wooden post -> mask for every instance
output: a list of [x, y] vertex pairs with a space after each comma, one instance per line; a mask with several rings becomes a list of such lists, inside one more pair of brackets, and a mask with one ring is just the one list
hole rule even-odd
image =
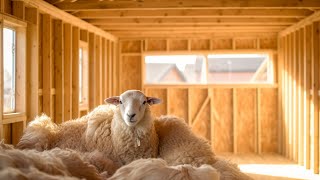
[[102, 38], [101, 47], [101, 64], [102, 62], [101, 67], [101, 95], [100, 104], [102, 104], [104, 103], [104, 99], [107, 98], [107, 94], [106, 96], [107, 91], [106, 84], [107, 84], [106, 67], [107, 62], [106, 55], [107, 51], [106, 53], [106, 39], [104, 38]]
[[89, 60], [88, 58], [89, 64], [89, 69], [88, 67], [89, 73], [89, 90], [88, 88], [89, 98], [88, 100], [89, 104], [89, 109], [92, 110], [95, 106], [95, 101], [94, 103], [95, 95], [95, 59], [95, 38], [96, 40], [94, 33], [89, 33], [89, 55], [88, 53]]
[[304, 31], [305, 36], [304, 41], [304, 52], [305, 50], [304, 63], [305, 68], [304, 77], [304, 100], [305, 98], [304, 105], [304, 120], [305, 118], [304, 125], [305, 131], [304, 150], [305, 154], [304, 155], [304, 164], [306, 168], [306, 169], [310, 169], [310, 101], [311, 95], [310, 97], [311, 81], [311, 36], [312, 30], [311, 25], [305, 27], [305, 33]]
[[233, 153], [237, 153], [237, 115], [236, 117], [237, 111], [237, 101], [236, 88], [233, 88]]
[[78, 27], [73, 27], [72, 30], [72, 118], [74, 119], [79, 117], [79, 45], [80, 35], [80, 31]]
[[313, 39], [312, 58], [312, 91], [313, 117], [312, 121], [313, 121], [311, 126], [313, 129], [313, 133], [311, 137], [311, 141], [313, 144], [313, 146], [311, 150], [313, 156], [312, 161], [313, 159], [312, 168], [314, 173], [317, 174], [319, 173], [319, 110], [318, 112], [319, 104], [318, 92], [319, 88], [319, 63], [320, 59], [319, 48], [319, 39], [320, 23], [318, 22], [314, 22], [313, 25], [313, 30], [312, 34], [313, 36], [312, 41]]
[[63, 109], [64, 117], [64, 121], [67, 121], [72, 119], [72, 28], [71, 24], [64, 24], [64, 43], [63, 41], [64, 49], [64, 97], [64, 111]]
[[39, 94], [38, 96], [39, 82], [38, 78], [39, 72], [39, 39], [38, 41], [39, 35], [39, 30], [38, 26], [39, 16], [38, 10], [35, 8], [26, 8], [26, 12], [27, 30], [27, 43], [26, 72], [26, 76], [27, 82], [26, 95], [27, 93], [26, 100], [27, 122], [28, 122], [35, 118], [38, 114], [39, 106], [38, 108]]
[[53, 62], [51, 54], [52, 45], [52, 41], [51, 36], [52, 35], [51, 30], [51, 19], [50, 15], [46, 14], [45, 13], [42, 17], [42, 49], [43, 79], [43, 88], [42, 93], [43, 91], [43, 108], [42, 108], [44, 113], [52, 117], [53, 109], [53, 105], [51, 91], [53, 79], [53, 74], [52, 70]]
[[101, 73], [100, 71], [101, 69], [101, 48], [100, 50], [101, 44], [101, 40], [99, 36], [96, 36], [95, 51], [95, 56], [94, 69], [95, 75], [94, 73], [95, 90], [95, 94], [94, 101], [95, 106], [98, 106], [100, 104], [101, 100], [101, 93], [100, 95], [101, 87], [101, 80], [100, 82], [101, 76], [100, 77]]

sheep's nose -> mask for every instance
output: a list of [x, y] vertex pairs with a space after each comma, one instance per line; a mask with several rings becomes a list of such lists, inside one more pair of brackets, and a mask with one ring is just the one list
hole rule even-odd
[[130, 114], [132, 115], [127, 114], [128, 117], [129, 115], [130, 120], [137, 114]]

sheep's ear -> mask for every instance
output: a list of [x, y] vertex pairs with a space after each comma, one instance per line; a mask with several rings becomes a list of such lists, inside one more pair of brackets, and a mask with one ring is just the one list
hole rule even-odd
[[158, 98], [152, 97], [147, 97], [147, 102], [149, 105], [158, 104], [162, 102], [162, 100]]
[[119, 96], [113, 96], [115, 97], [111, 97], [104, 100], [106, 104], [107, 103], [115, 105], [118, 105], [120, 103], [120, 99]]

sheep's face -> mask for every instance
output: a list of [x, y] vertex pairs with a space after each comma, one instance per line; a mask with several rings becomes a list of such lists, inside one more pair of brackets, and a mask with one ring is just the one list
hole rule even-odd
[[104, 101], [119, 106], [122, 118], [127, 125], [131, 127], [132, 127], [138, 124], [143, 117], [144, 117], [147, 106], [160, 103], [161, 101], [160, 99], [151, 97], [146, 97], [141, 91], [135, 90], [128, 90], [119, 96], [108, 98]]

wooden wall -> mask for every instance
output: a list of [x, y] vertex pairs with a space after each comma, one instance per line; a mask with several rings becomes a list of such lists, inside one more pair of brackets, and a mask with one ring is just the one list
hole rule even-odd
[[120, 57], [120, 92], [130, 89], [142, 89], [149, 96], [153, 96], [163, 99], [163, 104], [152, 106], [152, 110], [155, 116], [166, 114], [172, 114], [183, 118], [192, 128], [195, 133], [209, 140], [215, 152], [220, 153], [230, 152], [239, 153], [275, 153], [279, 152], [279, 134], [280, 130], [278, 124], [278, 93], [277, 84], [273, 85], [144, 85], [142, 80], [143, 78], [143, 61], [144, 55], [153, 54], [194, 54], [198, 53], [207, 54], [214, 52], [221, 52], [234, 53], [271, 51], [274, 55], [273, 60], [276, 68], [277, 56], [277, 36], [262, 36], [255, 37], [241, 37], [197, 38], [173, 38], [119, 39]]
[[[26, 34], [27, 42], [26, 55], [25, 59], [26, 63], [26, 81], [27, 87], [26, 118], [27, 122], [31, 121], [37, 115], [44, 113], [48, 115], [57, 123], [63, 122], [87, 113], [89, 110], [102, 103], [105, 98], [111, 96], [118, 94], [119, 89], [117, 63], [117, 38], [106, 32], [68, 14], [42, 1], [20, 1], [0, 0], [1, 13], [27, 23], [27, 30]], [[86, 79], [89, 86], [87, 92], [88, 99], [86, 104], [79, 104], [79, 52], [80, 42], [88, 45], [88, 76]], [[1, 139], [4, 138], [6, 143], [17, 143], [23, 131], [23, 126], [16, 123], [4, 124], [1, 118]], [[1, 114], [2, 118], [8, 115]]]
[[319, 88], [320, 48], [320, 13], [318, 12], [294, 26], [280, 33], [279, 42], [280, 61], [279, 68], [280, 69], [279, 80], [281, 84], [279, 88], [280, 97], [279, 101], [281, 106], [280, 113], [282, 121], [283, 135], [282, 154], [304, 166], [308, 169], [312, 168], [314, 173], [319, 173], [319, 114], [320, 110], [319, 103], [319, 97], [320, 93]]

